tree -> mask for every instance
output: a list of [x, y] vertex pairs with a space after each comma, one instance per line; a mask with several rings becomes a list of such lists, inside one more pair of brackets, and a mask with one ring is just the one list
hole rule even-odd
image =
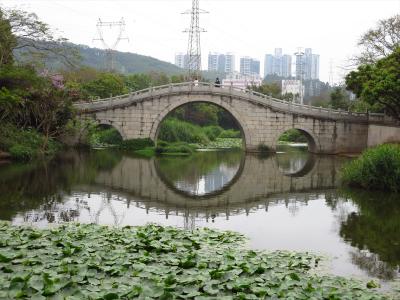
[[13, 61], [13, 55], [12, 50], [16, 47], [17, 43], [17, 41], [14, 35], [12, 34], [10, 22], [6, 19], [3, 12], [0, 7], [0, 66], [3, 65], [11, 64]]
[[[24, 60], [27, 56], [32, 62], [56, 59], [54, 58], [60, 59], [65, 65], [74, 66], [77, 64], [79, 58], [78, 51], [70, 44], [68, 44], [66, 39], [61, 37], [56, 37], [47, 24], [39, 20], [36, 14], [14, 9], [12, 10], [0, 10], [0, 33], [3, 37], [3, 29], [6, 33], [11, 31], [12, 38], [5, 36], [7, 40], [8, 49], [12, 51], [19, 50], [20, 52], [19, 59]], [[3, 53], [7, 53], [7, 49], [5, 49]], [[3, 45], [1, 42], [0, 52]]]
[[362, 65], [358, 67], [357, 71], [350, 72], [346, 77], [346, 81], [347, 89], [352, 91], [363, 101], [376, 107], [380, 107], [385, 109], [386, 113], [400, 121], [400, 46], [394, 52], [386, 57], [379, 60], [375, 63]]
[[82, 85], [82, 90], [91, 96], [103, 98], [107, 98], [111, 95], [113, 96], [125, 94], [129, 92], [124, 83], [123, 77], [120, 75], [112, 73], [103, 73], [98, 76], [98, 78]]
[[280, 98], [281, 96], [281, 88], [279, 84], [274, 82], [275, 83], [268, 83], [264, 82], [263, 84], [257, 87], [258, 86], [253, 86], [251, 87], [254, 91], [267, 95], [271, 96], [275, 98]]
[[392, 53], [396, 48], [400, 46], [400, 15], [398, 14], [390, 18], [384, 20], [380, 20], [377, 27], [366, 32], [361, 38], [357, 44], [363, 48], [361, 55], [355, 59], [358, 64], [372, 63], [376, 62], [380, 58], [386, 57]]
[[332, 108], [337, 109], [343, 109], [347, 110], [348, 109], [350, 105], [350, 101], [348, 95], [346, 95], [345, 91], [340, 87], [335, 87], [333, 91], [331, 92], [330, 96], [330, 100], [329, 104], [330, 104]]

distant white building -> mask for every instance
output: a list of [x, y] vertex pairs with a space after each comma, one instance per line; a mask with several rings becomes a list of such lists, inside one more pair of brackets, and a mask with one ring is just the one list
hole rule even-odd
[[302, 85], [300, 80], [282, 80], [282, 95], [291, 94], [293, 95], [293, 102], [297, 102], [301, 104], [303, 104], [304, 89], [304, 85]]
[[223, 87], [227, 87], [239, 88], [244, 89], [250, 86], [259, 86], [263, 83], [259, 75], [249, 76], [236, 72], [229, 74], [226, 79], [223, 79], [222, 84]]
[[232, 53], [222, 54], [214, 52], [210, 52], [208, 56], [208, 71], [213, 71], [223, 73], [229, 73], [227, 74], [234, 72], [235, 68], [235, 57]]
[[183, 69], [187, 69], [188, 67], [188, 55], [183, 53], [179, 53], [175, 54], [175, 65]]

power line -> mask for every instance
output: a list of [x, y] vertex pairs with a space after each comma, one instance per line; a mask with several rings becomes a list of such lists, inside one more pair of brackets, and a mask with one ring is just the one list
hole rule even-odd
[[199, 17], [200, 13], [209, 13], [205, 11], [200, 9], [199, 8], [199, 0], [192, 0], [192, 9], [182, 14], [191, 14], [191, 21], [190, 28], [184, 31], [189, 33], [188, 46], [188, 53], [187, 51], [188, 59], [188, 76], [190, 80], [199, 80], [201, 76], [201, 57], [200, 34], [202, 32], [206, 32], [204, 28], [200, 28], [199, 23]]
[[[122, 37], [124, 32], [126, 24], [123, 18], [119, 21], [108, 22], [104, 22], [99, 18], [96, 26], [98, 34], [98, 38], [92, 40], [95, 41], [101, 41], [102, 44], [106, 52], [106, 67], [108, 71], [114, 71], [115, 63], [114, 51], [117, 46], [121, 40], [130, 40], [126, 37]], [[112, 44], [107, 43], [104, 38], [104, 34], [103, 30], [105, 27], [110, 29], [114, 27], [118, 27], [119, 31], [118, 32], [118, 36]]]

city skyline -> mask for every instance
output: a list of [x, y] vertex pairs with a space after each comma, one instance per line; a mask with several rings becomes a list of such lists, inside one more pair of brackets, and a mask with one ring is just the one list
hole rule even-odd
[[[242, 1], [222, 1], [200, 0], [200, 7], [211, 13], [200, 16], [200, 25], [207, 29], [207, 33], [203, 33], [201, 38], [203, 70], [206, 66], [208, 52], [216, 49], [223, 54], [234, 49], [236, 57], [247, 56], [262, 59], [265, 54], [273, 50], [273, 45], [278, 45], [284, 49], [295, 49], [300, 45], [309, 46], [323, 57], [320, 66], [320, 79], [325, 82], [329, 80], [330, 64], [333, 60], [334, 81], [338, 82], [348, 70], [340, 67], [349, 66], [348, 59], [360, 52], [357, 43], [362, 34], [371, 28], [375, 27], [378, 21], [392, 16], [400, 10], [400, 2], [396, 0], [374, 0], [364, 1], [358, 0], [338, 1], [292, 0], [278, 1], [274, 0], [258, 1], [254, 0]], [[47, 23], [56, 31], [74, 43], [87, 45], [93, 47], [101, 46], [92, 42], [96, 32], [96, 23], [99, 17], [107, 21], [119, 20], [122, 16], [126, 21], [126, 34], [130, 42], [121, 43], [116, 50], [142, 54], [173, 63], [176, 49], [187, 52], [188, 35], [181, 32], [189, 26], [189, 17], [180, 13], [192, 7], [189, 0], [173, 0], [169, 1], [151, 0], [117, 1], [109, 2], [104, 1], [48, 0], [0, 0], [0, 5], [8, 8], [13, 7], [36, 13], [40, 19]], [[252, 14], [243, 14], [248, 9]], [[261, 74], [265, 66], [261, 63]]]
[[[303, 66], [303, 80], [319, 79], [319, 54], [312, 53], [312, 48], [304, 48], [304, 55], [301, 62], [298, 62], [295, 55], [284, 54], [282, 48], [274, 48], [274, 54], [267, 53], [264, 57], [264, 67], [263, 72], [260, 72], [261, 60], [247, 56], [236, 57], [233, 51], [225, 54], [216, 51], [208, 53], [207, 66], [202, 65], [202, 70], [213, 71], [220, 73], [224, 73], [228, 74], [238, 72], [244, 75], [252, 76], [258, 74], [261, 78], [265, 78], [268, 75], [276, 75], [285, 78], [300, 78], [300, 71], [299, 66]], [[175, 55], [175, 65], [181, 68], [186, 69], [187, 54], [183, 52], [177, 52]], [[242, 61], [243, 59], [248, 60], [248, 69], [250, 67], [252, 59], [257, 66], [253, 66], [256, 70], [256, 72], [249, 71], [244, 73], [242, 69], [243, 68]], [[297, 47], [297, 51], [301, 51], [302, 48]], [[239, 64], [239, 69], [234, 67]], [[240, 63], [236, 64], [236, 59]]]

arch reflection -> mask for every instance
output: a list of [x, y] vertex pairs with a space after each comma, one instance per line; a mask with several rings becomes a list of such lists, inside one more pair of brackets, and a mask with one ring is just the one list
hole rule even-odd
[[154, 159], [155, 168], [160, 179], [170, 188], [176, 192], [185, 196], [201, 198], [211, 197], [216, 195], [222, 193], [235, 183], [242, 173], [245, 161], [245, 154], [241, 151], [210, 151], [205, 152], [197, 152], [190, 156], [186, 157], [158, 157]]
[[314, 168], [316, 161], [316, 155], [311, 153], [307, 151], [307, 148], [303, 147], [279, 146], [278, 151], [276, 155], [276, 159], [278, 166], [279, 170], [286, 176], [293, 177], [302, 177], [307, 175]]

